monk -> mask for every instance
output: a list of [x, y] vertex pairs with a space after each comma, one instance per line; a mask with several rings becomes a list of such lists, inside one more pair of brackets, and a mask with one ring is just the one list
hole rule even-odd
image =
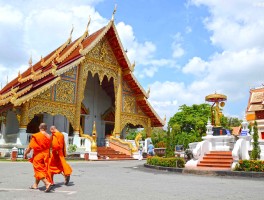
[[64, 140], [64, 135], [60, 132], [59, 132], [55, 126], [51, 126], [50, 129], [50, 130], [52, 134], [52, 152], [49, 165], [49, 172], [51, 179], [52, 184], [54, 184], [53, 178], [54, 174], [59, 174], [63, 173], [65, 180], [64, 184], [67, 185], [68, 185], [72, 171], [71, 167], [70, 166], [66, 161], [65, 159], [66, 153], [66, 146]]
[[41, 179], [41, 181], [45, 184], [46, 188], [45, 192], [49, 192], [52, 188], [52, 184], [47, 180], [50, 179], [48, 172], [47, 163], [47, 162], [49, 158], [49, 151], [51, 142], [50, 137], [50, 135], [46, 132], [47, 128], [47, 126], [45, 123], [41, 123], [39, 127], [40, 132], [33, 134], [30, 142], [28, 147], [25, 151], [24, 153], [24, 157], [26, 160], [30, 151], [33, 150], [33, 156], [30, 160], [31, 163], [32, 161], [34, 171], [35, 183], [29, 188], [32, 189], [38, 189], [38, 185]]

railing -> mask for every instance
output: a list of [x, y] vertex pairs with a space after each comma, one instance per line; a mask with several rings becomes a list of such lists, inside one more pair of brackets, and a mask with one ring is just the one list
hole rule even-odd
[[109, 142], [110, 147], [118, 151], [127, 155], [132, 155], [133, 145], [131, 143], [127, 142], [124, 141], [119, 138], [110, 137]]
[[73, 145], [73, 137], [68, 137], [68, 145]]
[[206, 139], [205, 141], [199, 142], [193, 151], [193, 155], [194, 159], [199, 160], [207, 153], [209, 152], [210, 148], [210, 144]]

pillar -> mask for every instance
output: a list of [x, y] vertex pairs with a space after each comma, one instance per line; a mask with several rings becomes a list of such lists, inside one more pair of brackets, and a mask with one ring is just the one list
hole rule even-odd
[[85, 86], [84, 82], [86, 81], [86, 77], [84, 73], [84, 65], [82, 64], [80, 64], [78, 68], [79, 69], [78, 72], [77, 89], [76, 98], [76, 102], [75, 119], [74, 124], [72, 124], [74, 131], [74, 135], [73, 144], [74, 144], [78, 147], [80, 147], [80, 135], [79, 137], [80, 131], [80, 127], [81, 109], [81, 104], [84, 97], [84, 92]]
[[2, 121], [1, 126], [1, 131], [0, 142], [0, 146], [2, 144], [6, 144], [5, 137], [5, 131], [6, 131], [5, 127], [5, 123], [3, 122], [6, 120]]
[[120, 138], [120, 134], [122, 130], [121, 129], [121, 118], [122, 102], [122, 72], [121, 68], [119, 68], [117, 82], [117, 87], [116, 100], [115, 121], [115, 136], [118, 138]]
[[149, 138], [151, 137], [151, 120], [152, 119], [148, 118], [148, 124], [146, 134], [148, 139]]
[[23, 104], [22, 103], [21, 114], [17, 114], [17, 118], [19, 122], [19, 131], [16, 144], [17, 143], [19, 145], [27, 145], [28, 143], [27, 139], [27, 135], [26, 131], [28, 123], [29, 123], [28, 119], [29, 113], [29, 102], [27, 102]]

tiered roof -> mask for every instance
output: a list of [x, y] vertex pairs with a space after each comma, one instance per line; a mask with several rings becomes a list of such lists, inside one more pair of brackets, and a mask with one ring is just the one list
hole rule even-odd
[[255, 88], [250, 90], [250, 95], [247, 108], [247, 120], [251, 121], [256, 119], [256, 114], [258, 114], [258, 112], [264, 112], [264, 87], [258, 87], [260, 88]]
[[157, 114], [147, 100], [148, 95], [138, 82], [132, 72], [133, 70], [122, 45], [115, 26], [113, 20], [111, 20], [108, 25], [104, 27], [92, 34], [88, 36], [88, 25], [83, 35], [71, 43], [71, 36], [65, 43], [33, 65], [30, 61], [30, 66], [26, 71], [21, 74], [19, 73], [17, 78], [8, 83], [0, 92], [0, 112], [1, 112], [14, 106], [20, 106], [20, 105], [42, 93], [57, 83], [60, 79], [60, 75], [78, 65], [84, 59], [86, 54], [105, 36], [106, 36], [117, 60], [124, 73], [123, 78], [133, 91], [136, 97], [136, 100], [141, 109], [147, 116], [151, 118], [152, 126], [159, 127], [164, 125], [164, 123]]

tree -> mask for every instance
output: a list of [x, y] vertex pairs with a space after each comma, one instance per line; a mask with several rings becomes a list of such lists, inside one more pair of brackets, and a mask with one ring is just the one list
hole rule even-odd
[[152, 128], [151, 137], [152, 142], [154, 146], [157, 146], [158, 143], [162, 141], [162, 142], [166, 143], [166, 131], [161, 128]]
[[254, 122], [253, 131], [254, 131], [253, 136], [253, 149], [251, 153], [251, 160], [256, 160], [260, 158], [260, 152], [261, 152], [258, 140], [259, 139], [258, 130], [257, 123], [256, 121]]
[[177, 125], [181, 128], [175, 132], [181, 133], [185, 132], [186, 133], [190, 133], [194, 131], [194, 132], [199, 134], [201, 138], [201, 136], [206, 133], [206, 124], [208, 120], [208, 117], [212, 116], [211, 115], [211, 106], [208, 104], [198, 104], [200, 105], [195, 104], [191, 106], [188, 106], [184, 104], [185, 105], [180, 106], [179, 108], [179, 112], [178, 112], [171, 118], [169, 122], [169, 126], [173, 128]]
[[221, 119], [221, 124], [224, 128], [229, 129], [232, 127], [236, 127], [240, 126], [243, 120], [239, 119], [240, 118], [230, 117], [222, 116]]

